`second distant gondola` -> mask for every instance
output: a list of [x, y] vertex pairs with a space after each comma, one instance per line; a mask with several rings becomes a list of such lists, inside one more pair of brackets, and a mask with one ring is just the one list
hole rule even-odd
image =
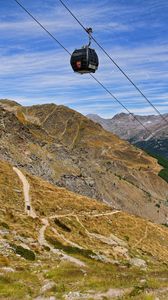
[[90, 28], [86, 29], [89, 35], [89, 43], [88, 45], [83, 47], [80, 49], [76, 49], [72, 54], [70, 62], [73, 70], [78, 73], [81, 74], [91, 73], [95, 73], [98, 68], [99, 62], [99, 60], [95, 50], [90, 48], [91, 40], [91, 36], [92, 30], [93, 29]]

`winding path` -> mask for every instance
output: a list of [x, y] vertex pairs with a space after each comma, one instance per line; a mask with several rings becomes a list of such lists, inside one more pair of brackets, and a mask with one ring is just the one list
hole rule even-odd
[[[55, 248], [49, 244], [45, 238], [45, 232], [48, 226], [49, 226], [49, 222], [47, 218], [42, 218], [41, 221], [43, 225], [40, 230], [39, 232], [38, 241], [41, 246], [45, 246], [49, 247], [50, 251], [58, 255], [63, 259], [76, 264], [80, 266], [80, 267], [84, 267], [86, 265], [82, 261], [66, 254], [62, 251], [58, 249]], [[18, 168], [14, 167], [13, 168], [13, 169], [18, 176], [21, 181], [23, 185], [24, 198], [25, 204], [25, 211], [27, 214], [27, 215], [33, 217], [31, 218], [36, 218], [37, 216], [32, 207], [31, 202], [29, 191], [30, 191], [30, 187], [29, 183], [24, 175]]]
[[24, 199], [25, 203], [25, 213], [32, 217], [32, 218], [36, 218], [37, 216], [33, 209], [32, 210], [30, 195], [30, 187], [29, 183], [24, 175], [18, 168], [14, 167], [13, 168], [13, 169], [16, 173], [21, 181], [23, 186]]
[[[85, 263], [78, 259], [73, 257], [66, 254], [61, 250], [56, 248], [50, 244], [48, 242], [45, 237], [45, 232], [48, 226], [50, 226], [49, 221], [55, 218], [74, 217], [75, 217], [77, 221], [85, 230], [85, 231], [90, 238], [95, 238], [100, 240], [108, 244], [116, 245], [116, 241], [114, 241], [114, 239], [99, 235], [98, 234], [90, 233], [85, 227], [78, 217], [83, 216], [91, 217], [92, 218], [97, 217], [108, 216], [121, 212], [118, 210], [114, 211], [104, 213], [92, 214], [86, 212], [82, 214], [77, 215], [73, 213], [58, 215], [51, 216], [47, 218], [42, 218], [40, 219], [42, 224], [43, 224], [39, 231], [38, 240], [38, 241], [41, 246], [45, 246], [49, 248], [51, 252], [58, 255], [62, 260], [66, 260], [70, 262], [74, 263], [81, 267], [87, 266], [85, 264]], [[23, 186], [24, 199], [25, 203], [25, 211], [27, 215], [33, 217], [31, 218], [36, 218], [37, 216], [31, 205], [30, 192], [30, 186], [28, 181], [24, 175], [18, 168], [14, 167], [13, 168], [14, 172], [17, 174]], [[72, 246], [76, 247], [80, 249], [84, 249], [81, 246], [67, 239], [54, 228], [52, 227], [51, 229], [56, 235], [60, 237], [66, 242]]]
[[61, 215], [62, 214], [57, 214], [49, 217], [49, 219], [61, 218], [70, 217], [77, 217], [75, 216], [87, 217], [85, 216], [92, 218], [97, 217], [108, 216], [122, 212], [119, 210], [114, 210], [112, 211], [103, 213], [93, 214], [86, 212], [84, 212], [81, 214], [70, 213]]
[[48, 243], [45, 238], [45, 231], [49, 225], [48, 219], [46, 218], [41, 219], [43, 225], [40, 230], [39, 233], [38, 241], [41, 246], [47, 246], [50, 250], [52, 252], [60, 256], [62, 260], [66, 260], [77, 265], [81, 267], [85, 267], [86, 265], [82, 261], [78, 259], [73, 257], [66, 254], [61, 250], [57, 249], [53, 246]]

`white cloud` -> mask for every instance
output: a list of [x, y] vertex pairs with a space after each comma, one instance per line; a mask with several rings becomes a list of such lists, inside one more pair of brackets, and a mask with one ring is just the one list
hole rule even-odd
[[[80, 76], [73, 73], [69, 64], [69, 56], [56, 44], [54, 45], [48, 36], [23, 12], [16, 6], [16, 11], [10, 11], [11, 19], [5, 17], [0, 23], [0, 31], [2, 40], [6, 38], [10, 44], [0, 44], [0, 56], [1, 74], [0, 78], [1, 92], [1, 96], [13, 97], [25, 99], [25, 103], [41, 103], [50, 101], [55, 101], [58, 103], [70, 105], [82, 112], [91, 112], [102, 111], [105, 115], [114, 113], [118, 109], [120, 109], [118, 104], [95, 82], [88, 76]], [[159, 107], [162, 112], [166, 112], [167, 108], [168, 92], [167, 83], [168, 75], [167, 71], [168, 65], [168, 46], [164, 39], [160, 39], [160, 43], [147, 43], [147, 41], [132, 45], [131, 43], [121, 43], [120, 36], [127, 41], [127, 36], [138, 28], [144, 27], [151, 21], [144, 15], [145, 7], [139, 7], [139, 14], [137, 17], [137, 7], [131, 4], [126, 5], [121, 2], [113, 3], [106, 1], [93, 1], [85, 5], [85, 2], [73, 1], [68, 1], [75, 14], [82, 20], [85, 26], [90, 26], [95, 25], [95, 35], [100, 43], [104, 46], [114, 59], [143, 91], [151, 101]], [[67, 12], [60, 5], [56, 4], [50, 6], [48, 2], [44, 0], [45, 10], [39, 9], [39, 2], [30, 1], [29, 4], [22, 0], [22, 3], [31, 10], [38, 19], [71, 51], [78, 46], [87, 40], [85, 33]], [[93, 44], [100, 57], [100, 65], [99, 70], [96, 74], [99, 80], [133, 112], [145, 113], [154, 112], [153, 110], [123, 76], [97, 46]], [[162, 0], [161, 4], [156, 1], [147, 4], [151, 10], [157, 10], [167, 3]], [[150, 28], [162, 26], [160, 19], [150, 24]]]

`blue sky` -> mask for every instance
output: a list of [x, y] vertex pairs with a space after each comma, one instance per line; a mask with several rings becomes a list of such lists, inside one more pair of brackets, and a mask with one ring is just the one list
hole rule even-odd
[[[79, 75], [74, 73], [70, 67], [68, 54], [58, 45], [12, 0], [1, 0], [0, 29], [0, 98], [6, 98], [15, 100], [24, 105], [48, 103], [53, 103], [66, 105], [84, 114], [95, 113], [108, 118], [124, 110], [88, 75]], [[168, 23], [167, 19], [168, 13], [168, 0], [162, 0], [81, 0], [64, 0], [86, 27], [93, 27], [95, 37], [145, 94], [161, 113], [168, 113]], [[87, 35], [79, 25], [61, 5], [58, 0], [19, 0], [70, 52], [87, 43]], [[109, 60], [93, 42], [91, 47], [95, 48], [100, 60], [99, 69], [96, 73], [96, 77], [132, 112], [136, 114], [155, 114], [155, 112], [130, 84]]]

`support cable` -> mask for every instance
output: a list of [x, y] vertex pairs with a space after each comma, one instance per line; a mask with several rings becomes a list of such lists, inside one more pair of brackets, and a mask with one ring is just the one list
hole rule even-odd
[[[148, 103], [163, 120], [168, 124], [168, 121], [160, 112], [155, 106], [145, 95], [141, 90], [132, 80], [126, 73], [115, 61], [101, 45], [92, 35], [91, 33], [90, 36], [92, 39], [97, 45], [105, 54], [111, 61], [120, 71], [134, 87]], [[87, 34], [88, 33], [87, 30], [82, 23], [75, 15], [70, 9], [62, 0], [58, 0], [71, 15], [78, 23], [84, 30]]]
[[[98, 80], [93, 74], [88, 74], [108, 93], [118, 104], [119, 104], [131, 115], [132, 115], [135, 120], [149, 133], [153, 136], [155, 134], [145, 126], [130, 110], [119, 100], [113, 95], [109, 89], [105, 87], [105, 85]], [[51, 37], [51, 38], [71, 56], [71, 53], [55, 38], [40, 22], [24, 7], [18, 0], [14, 0], [33, 20]], [[160, 147], [160, 144], [157, 140], [157, 142]]]

